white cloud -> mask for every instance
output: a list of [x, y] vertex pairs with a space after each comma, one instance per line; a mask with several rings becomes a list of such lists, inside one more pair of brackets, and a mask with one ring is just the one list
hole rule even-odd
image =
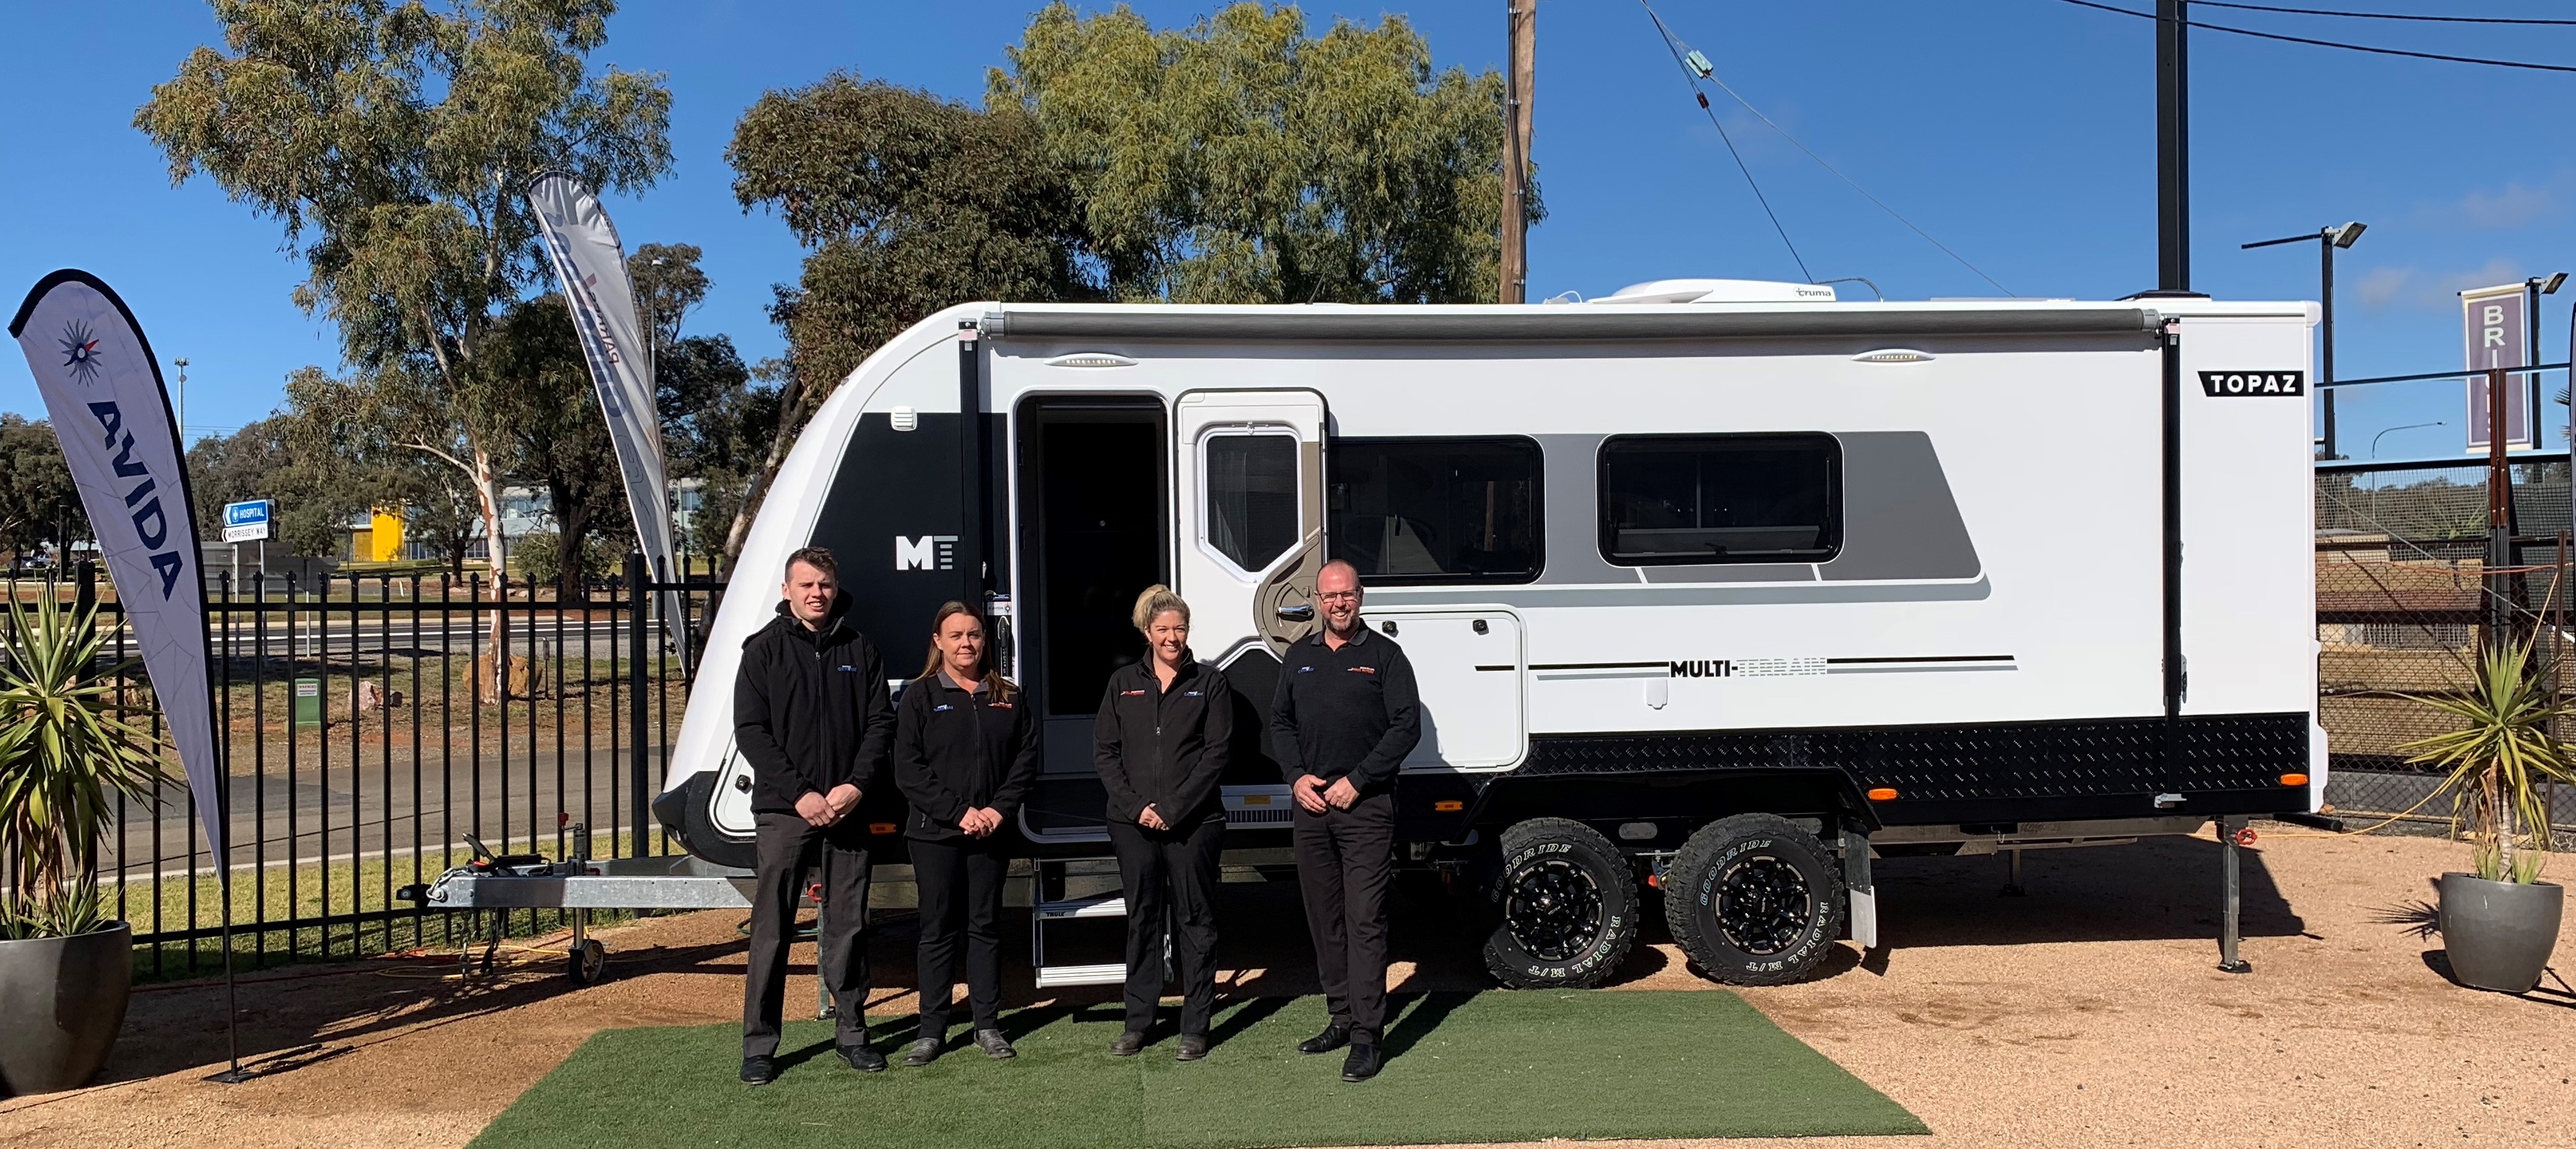
[[2469, 289], [2518, 282], [2525, 278], [2519, 263], [2498, 256], [2477, 269], [2428, 275], [2411, 266], [2379, 266], [2365, 273], [2353, 289], [2363, 307], [2374, 310], [2457, 311], [2459, 292]]
[[2356, 293], [2365, 307], [2382, 310], [2397, 302], [2404, 289], [2415, 274], [2413, 268], [2381, 266], [2373, 269], [2357, 284]]
[[2515, 180], [2496, 192], [2473, 191], [2456, 203], [2457, 211], [2473, 227], [2489, 229], [2516, 229], [2558, 212], [2558, 196], [2553, 191], [2530, 187]]

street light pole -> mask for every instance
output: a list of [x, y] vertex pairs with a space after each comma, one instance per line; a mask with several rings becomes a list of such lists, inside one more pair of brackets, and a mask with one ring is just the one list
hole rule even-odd
[[2396, 431], [2444, 426], [2448, 424], [2444, 421], [2431, 422], [2397, 426], [2383, 429], [2374, 436], [2369, 456], [2375, 460], [2377, 447], [2381, 438], [2388, 434]]
[[2367, 225], [2359, 222], [2348, 222], [2339, 226], [2326, 226], [2313, 233], [2240, 244], [2240, 250], [2307, 241], [2319, 241], [2321, 249], [2321, 354], [2319, 388], [2322, 427], [2320, 459], [2338, 459], [2335, 397], [2331, 385], [2335, 377], [2334, 340], [2334, 252], [2340, 248], [2350, 248], [2366, 230]]
[[185, 386], [187, 381], [186, 370], [189, 365], [189, 360], [183, 356], [173, 360], [173, 365], [177, 370], [177, 394], [176, 411], [181, 452], [184, 456], [187, 447], [185, 431]]

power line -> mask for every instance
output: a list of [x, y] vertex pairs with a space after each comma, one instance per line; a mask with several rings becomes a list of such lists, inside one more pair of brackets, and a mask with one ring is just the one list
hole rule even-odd
[[2576, 20], [2563, 19], [2487, 17], [2379, 13], [2301, 8], [2229, 2], [2222, 0], [2192, 0], [2201, 6], [2254, 11], [2345, 18], [2422, 22], [2541, 26], [2576, 26]]
[[1646, 0], [1640, 0], [1692, 84], [1704, 110], [1708, 108], [1707, 99], [1697, 91], [1697, 80], [1703, 76], [1810, 158], [1907, 228], [2008, 296], [2015, 294], [1860, 185], [1771, 119], [1711, 72], [1702, 74], [1683, 58], [1679, 40]]
[[[2576, 74], [2576, 66], [2561, 65], [2479, 58], [2378, 47], [2266, 32], [2189, 20], [2182, 23], [2191, 27], [2263, 39], [2375, 54], [2507, 68]], [[2089, 0], [2060, 0], [2072, 5], [2145, 19], [2161, 19], [2153, 13], [2139, 12]]]
[[1808, 282], [1814, 282], [1814, 278], [1751, 173], [1704, 94], [1698, 90], [1696, 75], [1680, 53], [1677, 40], [1650, 6], [1641, 0], [1641, 4], [1663, 35], [1677, 65], [1682, 70], [1699, 106], [1717, 131], [1769, 219]]

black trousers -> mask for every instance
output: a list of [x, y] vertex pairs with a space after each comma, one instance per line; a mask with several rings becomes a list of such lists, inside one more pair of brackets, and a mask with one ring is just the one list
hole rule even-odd
[[999, 927], [1009, 855], [997, 837], [943, 842], [912, 841], [908, 843], [917, 883], [919, 914], [920, 1037], [944, 1038], [951, 1008], [962, 932], [970, 1003], [975, 1029], [998, 1028], [1000, 1007]]
[[1388, 958], [1387, 894], [1393, 867], [1394, 815], [1391, 794], [1363, 796], [1349, 809], [1310, 814], [1298, 808], [1291, 828], [1300, 887], [1320, 979], [1333, 1024], [1350, 1027], [1354, 1044], [1375, 1044], [1383, 1026]]
[[1166, 979], [1163, 961], [1167, 916], [1174, 926], [1173, 946], [1183, 997], [1180, 1034], [1207, 1035], [1214, 1006], [1216, 926], [1214, 900], [1220, 878], [1219, 857], [1225, 825], [1222, 815], [1205, 817], [1188, 829], [1154, 831], [1131, 822], [1112, 822], [1107, 829], [1120, 871], [1128, 916], [1125, 995], [1127, 1031], [1146, 1031], [1152, 1024]]
[[864, 849], [866, 826], [854, 818], [827, 828], [816, 828], [797, 815], [764, 812], [756, 815], [755, 889], [744, 1001], [744, 1057], [773, 1056], [778, 1047], [790, 939], [803, 890], [802, 874], [809, 865], [818, 865], [824, 896], [818, 927], [818, 971], [836, 1006], [836, 1043], [846, 1045], [866, 1042], [865, 1008], [870, 988], [865, 946], [870, 860]]

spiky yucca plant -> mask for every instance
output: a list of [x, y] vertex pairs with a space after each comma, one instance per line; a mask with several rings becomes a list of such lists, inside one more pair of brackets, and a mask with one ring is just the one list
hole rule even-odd
[[167, 777], [158, 737], [132, 714], [149, 709], [119, 702], [118, 679], [136, 664], [134, 660], [104, 666], [107, 637], [94, 626], [93, 612], [67, 607], [45, 593], [31, 606], [9, 601], [5, 631], [0, 629], [0, 845], [14, 865], [9, 909], [22, 930], [52, 935], [58, 930], [97, 925], [94, 867], [97, 841], [112, 825], [116, 795], [150, 807], [157, 802], [156, 785]]
[[2568, 746], [2552, 732], [2571, 707], [2546, 689], [2547, 668], [2534, 672], [2531, 640], [2488, 648], [2472, 668], [2467, 690], [2454, 697], [2413, 696], [2414, 700], [2452, 716], [2461, 728], [2404, 744], [2399, 750], [2414, 753], [2410, 761], [2442, 767], [2447, 773], [2437, 794], [2447, 793], [2453, 802], [2453, 829], [2465, 832], [2473, 846], [2473, 873], [2488, 880], [2528, 883], [2538, 880], [2550, 846], [2548, 797], [2543, 783], [2576, 781]]

